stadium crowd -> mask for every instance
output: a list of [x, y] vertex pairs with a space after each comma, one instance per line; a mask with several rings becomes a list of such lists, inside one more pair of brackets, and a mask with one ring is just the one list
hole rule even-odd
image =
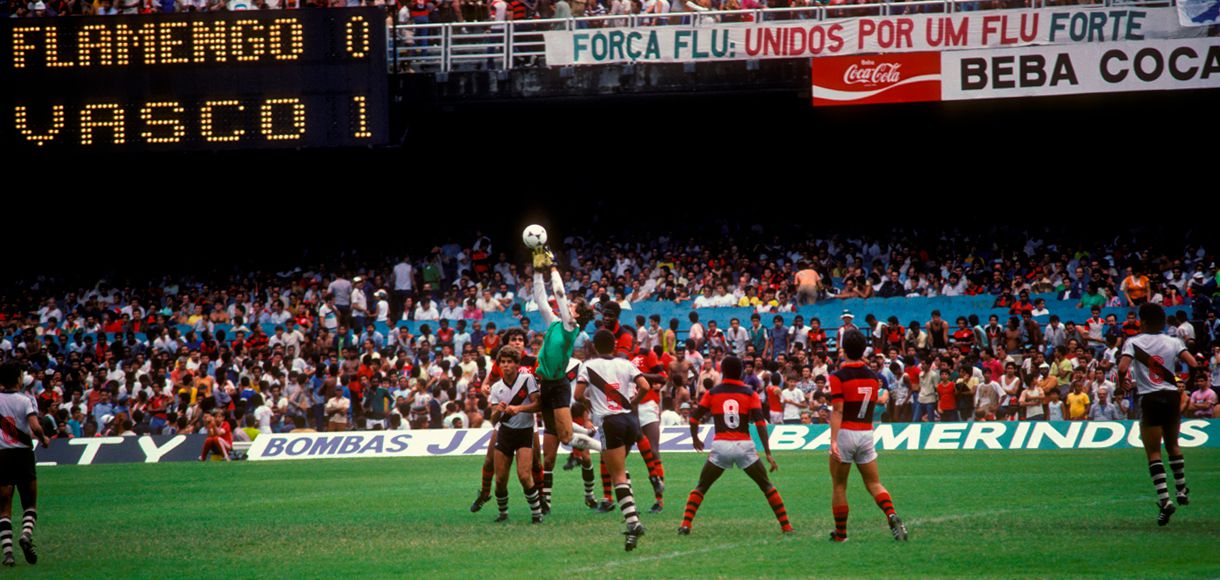
[[[1074, 420], [1135, 418], [1132, 393], [1115, 391], [1116, 357], [1124, 339], [1139, 332], [1134, 309], [1123, 319], [1101, 308], [1161, 303], [1174, 321], [1168, 329], [1209, 365], [1210, 373], [1184, 377], [1183, 414], [1193, 417], [1216, 417], [1220, 370], [1220, 323], [1216, 318], [1217, 268], [1205, 248], [1184, 240], [1176, 252], [1135, 250], [1128, 243], [1103, 241], [1091, 246], [1047, 243], [1051, 231], [1030, 231], [1014, 236], [895, 230], [883, 236], [837, 236], [814, 240], [765, 235], [761, 230], [725, 231], [711, 240], [660, 236], [643, 241], [570, 237], [555, 246], [569, 294], [583, 296], [603, 315], [577, 341], [580, 354], [598, 324], [619, 328], [621, 351], [643, 369], [665, 372], [662, 424], [682, 425], [702, 391], [719, 382], [718, 363], [729, 352], [744, 357], [748, 383], [764, 395], [775, 422], [824, 423], [829, 412], [826, 378], [839, 362], [834, 336], [847, 326], [862, 329], [870, 339], [869, 361], [887, 382], [876, 415], [886, 422], [945, 420]], [[387, 257], [356, 265], [311, 264], [280, 272], [246, 272], [215, 278], [190, 276], [86, 285], [49, 277], [19, 283], [0, 302], [0, 358], [25, 367], [24, 391], [37, 402], [47, 431], [61, 437], [209, 432], [225, 422], [238, 440], [249, 436], [240, 426], [265, 433], [298, 430], [477, 428], [486, 425], [487, 399], [479, 388], [506, 333], [523, 333], [535, 353], [542, 331], [529, 325], [531, 272], [486, 236], [477, 233], [467, 244], [448, 242], [418, 256]], [[886, 301], [861, 321], [845, 309], [838, 321], [806, 320], [794, 310], [801, 304], [859, 298], [988, 296], [993, 308], [949, 321], [933, 310], [925, 320], [901, 320], [884, 312]], [[1073, 302], [1080, 315], [1067, 320], [1047, 314], [1038, 294]], [[660, 303], [683, 306], [689, 321], [634, 314]], [[716, 315], [727, 306], [752, 308], [748, 321]], [[499, 328], [483, 316], [511, 312], [512, 328]], [[621, 310], [621, 325], [603, 316]]]

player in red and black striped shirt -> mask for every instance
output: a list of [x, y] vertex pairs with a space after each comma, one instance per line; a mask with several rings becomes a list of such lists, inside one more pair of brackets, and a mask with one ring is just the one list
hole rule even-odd
[[847, 359], [836, 372], [830, 375], [830, 388], [833, 411], [831, 417], [831, 444], [829, 464], [833, 481], [832, 506], [836, 528], [830, 535], [831, 541], [842, 542], [847, 539], [846, 526], [849, 512], [846, 493], [847, 481], [852, 463], [856, 464], [866, 487], [879, 507], [885, 512], [895, 540], [907, 540], [907, 529], [894, 510], [890, 495], [879, 479], [872, 428], [872, 416], [881, 382], [880, 377], [862, 360], [867, 344], [864, 335], [857, 330], [849, 330], [842, 338], [841, 344]]
[[784, 504], [778, 491], [768, 479], [767, 471], [758, 456], [749, 431], [749, 422], [753, 422], [759, 434], [771, 472], [779, 469], [771, 454], [761, 401], [756, 392], [741, 381], [743, 366], [741, 360], [730, 355], [721, 361], [722, 382], [703, 395], [690, 421], [692, 444], [697, 451], [703, 451], [703, 444], [698, 435], [700, 420], [709, 413], [714, 417], [715, 433], [708, 461], [704, 465], [698, 484], [690, 494], [682, 523], [678, 530], [679, 535], [689, 535], [694, 518], [705, 494], [727, 468], [742, 467], [764, 493], [784, 533], [792, 532]]

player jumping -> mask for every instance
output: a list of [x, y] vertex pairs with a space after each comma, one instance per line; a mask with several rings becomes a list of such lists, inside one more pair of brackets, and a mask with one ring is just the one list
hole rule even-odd
[[[579, 296], [572, 303], [568, 302], [562, 279], [553, 262], [553, 256], [548, 248], [540, 247], [534, 252], [533, 299], [546, 325], [543, 343], [538, 353], [535, 374], [540, 383], [542, 416], [545, 428], [543, 443], [543, 466], [542, 495], [544, 506], [550, 506], [554, 467], [560, 441], [577, 449], [601, 450], [600, 442], [588, 436], [589, 432], [583, 427], [574, 425], [569, 407], [573, 399], [571, 382], [579, 372], [580, 362], [572, 357], [575, 339], [593, 317], [593, 312]], [[549, 267], [558, 316], [547, 299], [542, 269]]]
[[497, 359], [503, 376], [493, 386], [489, 400], [493, 422], [499, 423], [495, 446], [495, 493], [499, 511], [496, 522], [507, 521], [508, 492], [507, 487], [508, 471], [516, 456], [517, 474], [532, 512], [532, 523], [542, 523], [543, 519], [540, 493], [531, 473], [535, 421], [534, 414], [540, 407], [540, 398], [537, 384], [533, 376], [518, 371], [522, 356], [521, 351], [510, 345], [500, 349]]
[[847, 522], [849, 510], [846, 493], [847, 481], [852, 463], [856, 464], [867, 489], [887, 517], [894, 540], [908, 540], [907, 529], [894, 510], [890, 495], [879, 479], [872, 428], [874, 404], [880, 389], [880, 377], [862, 360], [867, 344], [864, 335], [856, 330], [848, 330], [841, 341], [847, 359], [835, 373], [830, 375], [830, 387], [833, 410], [831, 417], [831, 443], [829, 466], [833, 481], [832, 506], [836, 530], [830, 533], [831, 541], [842, 542], [847, 540]]
[[45, 447], [50, 446], [50, 440], [42, 429], [33, 400], [19, 391], [21, 371], [15, 364], [0, 365], [0, 427], [0, 546], [3, 552], [3, 566], [12, 568], [15, 563], [13, 552], [12, 502], [15, 489], [19, 493], [23, 510], [23, 525], [19, 543], [28, 564], [37, 564], [37, 555], [33, 541], [33, 534], [36, 518], [37, 481], [33, 443], [35, 437]]
[[1167, 526], [1177, 507], [1170, 501], [1165, 468], [1162, 459], [1161, 446], [1163, 442], [1175, 480], [1177, 505], [1189, 504], [1189, 489], [1186, 484], [1183, 458], [1178, 441], [1180, 422], [1180, 393], [1176, 378], [1168, 366], [1180, 358], [1194, 371], [1199, 366], [1195, 358], [1187, 350], [1181, 339], [1162, 334], [1167, 323], [1163, 308], [1156, 304], [1142, 304], [1139, 309], [1141, 333], [1127, 340], [1122, 347], [1117, 374], [1117, 389], [1124, 392], [1128, 369], [1132, 370], [1141, 406], [1141, 436], [1148, 461], [1150, 474], [1157, 491], [1159, 512], [1157, 522], [1159, 526]]
[[749, 432], [749, 422], [753, 422], [760, 436], [767, 461], [773, 473], [778, 467], [771, 454], [761, 401], [756, 392], [741, 381], [743, 366], [740, 359], [729, 355], [720, 363], [724, 381], [704, 394], [690, 420], [693, 447], [697, 451], [703, 451], [703, 444], [698, 435], [700, 420], [708, 414], [712, 414], [715, 425], [715, 433], [709, 457], [702, 470], [698, 484], [689, 496], [682, 523], [678, 530], [679, 535], [689, 535], [694, 518], [705, 495], [727, 468], [740, 466], [759, 487], [766, 497], [784, 533], [792, 532], [784, 503], [778, 491], [768, 478], [767, 471], [758, 456]]
[[602, 455], [614, 485], [616, 496], [626, 524], [625, 550], [632, 551], [645, 531], [639, 520], [631, 487], [626, 475], [625, 458], [630, 447], [642, 437], [639, 421], [631, 408], [651, 387], [636, 367], [626, 360], [615, 357], [615, 335], [608, 330], [603, 329], [596, 331], [593, 341], [597, 357], [584, 362], [578, 378], [575, 395], [578, 400], [588, 400], [594, 424], [600, 428], [603, 445]]

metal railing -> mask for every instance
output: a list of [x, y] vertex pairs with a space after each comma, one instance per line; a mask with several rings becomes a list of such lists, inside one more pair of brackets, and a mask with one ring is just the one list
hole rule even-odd
[[1075, 0], [926, 0], [902, 1], [881, 0], [858, 4], [726, 11], [676, 12], [663, 15], [643, 14], [591, 16], [559, 19], [535, 19], [516, 21], [491, 21], [395, 25], [389, 35], [391, 71], [414, 73], [446, 73], [454, 71], [507, 71], [515, 68], [545, 66], [545, 44], [542, 33], [546, 31], [573, 31], [583, 29], [670, 26], [706, 26], [716, 24], [775, 22], [802, 20], [818, 21], [841, 18], [935, 14], [1062, 7], [1113, 6], [1173, 6], [1173, 0], [1088, 0], [1082, 3]]

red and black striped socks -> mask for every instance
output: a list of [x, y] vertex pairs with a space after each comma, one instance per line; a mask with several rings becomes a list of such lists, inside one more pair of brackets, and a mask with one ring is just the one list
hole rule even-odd
[[847, 525], [849, 508], [846, 503], [841, 505], [833, 505], [832, 507], [835, 523], [835, 534], [840, 541], [847, 538]]
[[693, 520], [703, 500], [704, 496], [703, 492], [696, 489], [691, 491], [685, 510], [682, 523], [682, 527], [690, 528]]
[[887, 492], [883, 492], [874, 498], [879, 508], [884, 512], [887, 517], [893, 515], [895, 512], [890, 494]]
[[648, 472], [650, 477], [664, 478], [664, 468], [659, 458], [652, 448], [648, 438], [642, 438], [637, 443], [637, 447], [648, 468]]
[[768, 501], [780, 526], [782, 531], [787, 532], [793, 531], [787, 515], [786, 508], [780, 495], [777, 488], [772, 486], [765, 494]]
[[482, 479], [481, 484], [480, 497], [486, 498], [490, 496], [492, 479], [494, 474], [493, 469], [485, 463], [482, 468]]

